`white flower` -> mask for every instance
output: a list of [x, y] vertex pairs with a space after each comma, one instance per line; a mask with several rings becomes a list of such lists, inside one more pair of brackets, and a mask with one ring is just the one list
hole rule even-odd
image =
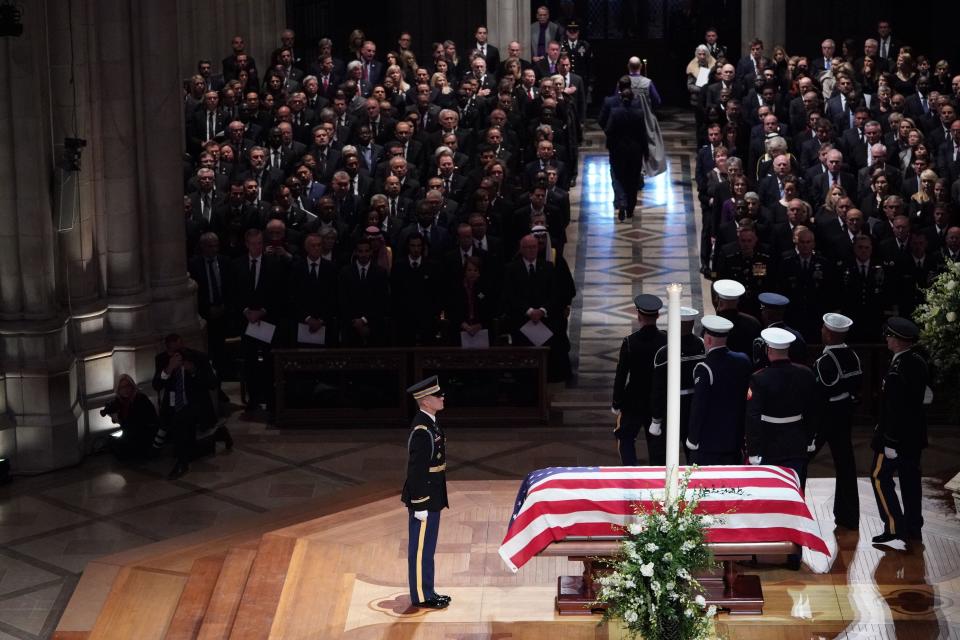
[[653, 593], [659, 594], [661, 590], [661, 586], [659, 582], [655, 580], [651, 582], [651, 589], [655, 592]]
[[717, 609], [715, 605], [710, 605], [706, 613], [707, 617], [712, 617], [716, 615], [716, 613]]
[[668, 552], [667, 552], [663, 557], [664, 562], [670, 562], [674, 559], [672, 553]]
[[956, 288], [957, 284], [957, 280], [952, 280], [947, 281], [945, 287], [947, 291], [952, 291]]
[[691, 618], [694, 616], [694, 613], [692, 609], [687, 608], [684, 613], [686, 617]]
[[701, 607], [706, 607], [706, 603], [705, 599], [703, 595], [698, 594], [695, 598], [695, 602]]
[[646, 564], [641, 565], [640, 570], [641, 574], [645, 577], [652, 577], [654, 572], [654, 564], [655, 563], [651, 562]]
[[634, 610], [629, 610], [624, 613], [624, 621], [628, 623], [628, 624], [636, 622], [638, 619], [638, 615]]
[[688, 540], [683, 542], [681, 546], [681, 550], [685, 552], [692, 550], [695, 546], [695, 542]]
[[[690, 575], [686, 568], [681, 567], [677, 571], [677, 576], [682, 579], [686, 580], [690, 580]], [[652, 567], [652, 562], [651, 565]]]
[[624, 582], [624, 588], [628, 589], [632, 589], [636, 587], [636, 583], [632, 580], [629, 579]]
[[666, 583], [666, 589], [672, 592], [675, 588], [675, 582], [671, 581]]
[[704, 527], [708, 527], [712, 526], [715, 522], [714, 516], [709, 515], [705, 515], [701, 517], [701, 522]]
[[957, 313], [953, 311], [951, 311], [946, 314], [946, 319], [947, 321], [952, 323], [956, 321], [957, 319]]
[[632, 535], [637, 535], [643, 532], [645, 527], [640, 523], [631, 523], [628, 527], [628, 532]]
[[649, 552], [654, 552], [658, 550], [660, 548], [655, 543], [651, 542], [645, 546], [645, 550]]

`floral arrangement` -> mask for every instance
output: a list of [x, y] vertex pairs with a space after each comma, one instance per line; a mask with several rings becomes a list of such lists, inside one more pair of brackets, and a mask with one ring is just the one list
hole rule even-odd
[[918, 307], [914, 314], [914, 319], [921, 329], [920, 342], [932, 356], [933, 372], [937, 381], [945, 385], [951, 385], [960, 378], [960, 317], [960, 263], [950, 262], [945, 271], [938, 276], [926, 291], [926, 302]]
[[666, 500], [654, 500], [651, 510], [635, 503], [636, 520], [626, 526], [618, 557], [608, 563], [610, 572], [599, 577], [598, 603], [607, 603], [604, 620], [615, 618], [621, 621], [629, 638], [641, 636], [646, 640], [673, 638], [696, 640], [712, 637], [712, 619], [716, 613], [716, 606], [707, 605], [695, 573], [713, 568], [715, 564], [706, 542], [706, 529], [719, 523], [717, 517], [696, 512], [700, 500], [708, 490], [702, 489], [686, 493], [692, 469], [688, 469], [680, 480], [677, 496]]

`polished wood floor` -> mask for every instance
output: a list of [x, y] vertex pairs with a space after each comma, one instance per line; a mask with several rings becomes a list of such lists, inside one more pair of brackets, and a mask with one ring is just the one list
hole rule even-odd
[[[450, 482], [451, 509], [443, 514], [437, 556], [437, 584], [455, 599], [447, 611], [410, 610], [406, 587], [406, 513], [393, 487], [372, 486], [344, 491], [339, 498], [264, 515], [226, 530], [194, 534], [103, 558], [88, 566], [60, 624], [59, 639], [87, 638], [378, 639], [599, 639], [620, 637], [617, 630], [598, 624], [599, 617], [574, 620], [554, 615], [553, 600], [557, 575], [577, 573], [579, 566], [560, 558], [537, 558], [513, 575], [496, 554], [519, 482], [512, 480]], [[862, 481], [862, 531], [838, 535], [839, 555], [830, 574], [816, 575], [804, 570], [794, 572], [772, 564], [749, 569], [761, 576], [767, 603], [764, 616], [719, 616], [717, 631], [726, 638], [779, 638], [783, 639], [858, 638], [934, 639], [958, 637], [959, 613], [957, 607], [960, 548], [957, 527], [932, 504], [923, 542], [902, 550], [874, 547], [868, 540], [879, 528], [866, 481]], [[825, 536], [832, 536], [832, 480], [812, 479], [807, 498]]]

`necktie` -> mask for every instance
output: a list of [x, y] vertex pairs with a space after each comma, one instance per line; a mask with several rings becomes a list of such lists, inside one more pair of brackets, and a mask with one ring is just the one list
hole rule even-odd
[[555, 64], [552, 62], [550, 62], [549, 66], [549, 70], [551, 74], [555, 73]]
[[884, 59], [888, 57], [888, 50], [887, 48], [888, 46], [886, 41], [882, 41], [881, 45], [881, 49], [880, 56]]
[[322, 83], [323, 88], [323, 92], [325, 95], [328, 91], [329, 81], [329, 76], [323, 76]]
[[318, 275], [317, 267], [317, 263], [315, 262], [311, 262], [310, 269], [310, 275], [311, 279], [316, 280]]
[[363, 80], [369, 80], [369, 63], [365, 63], [363, 66]]
[[423, 112], [421, 116], [421, 130], [425, 130], [427, 126], [428, 120], [428, 112]]
[[803, 257], [802, 262], [802, 270], [803, 272], [807, 272], [809, 265], [808, 259]]
[[533, 87], [530, 87], [529, 90], [529, 97], [531, 100], [535, 99], [534, 91]]
[[252, 258], [250, 264], [250, 279], [252, 284], [252, 288], [256, 289], [257, 283], [257, 264], [258, 260], [256, 258]]
[[480, 52], [483, 57], [486, 57], [486, 46], [484, 45], [480, 47]]
[[367, 276], [367, 267], [362, 267], [361, 270], [361, 275], [360, 280], [364, 282]]
[[391, 197], [390, 202], [390, 215], [391, 217], [395, 217], [397, 212], [396, 209], [396, 199]]
[[209, 140], [215, 138], [215, 125], [214, 116], [213, 112], [208, 112], [207, 133], [207, 139]]
[[209, 222], [211, 218], [211, 193], [206, 193], [203, 197], [203, 201], [202, 214], [205, 221]]
[[175, 411], [179, 411], [183, 409], [187, 402], [185, 390], [185, 385], [184, 370], [182, 367], [177, 370], [176, 377], [176, 384], [174, 405]]
[[867, 277], [867, 267], [864, 263], [862, 266], [861, 264], [861, 274], [864, 279], [868, 278]]
[[534, 264], [530, 263], [529, 265], [528, 263], [528, 275], [532, 278], [535, 274], [535, 269]]
[[467, 260], [470, 256], [468, 252], [464, 251], [462, 254], [462, 265], [466, 265]]
[[419, 261], [413, 261], [411, 264], [411, 266], [412, 270], [416, 271], [418, 270], [420, 265]]
[[207, 262], [210, 304], [216, 306], [220, 304], [220, 288], [216, 270], [216, 262], [215, 258], [209, 258]]

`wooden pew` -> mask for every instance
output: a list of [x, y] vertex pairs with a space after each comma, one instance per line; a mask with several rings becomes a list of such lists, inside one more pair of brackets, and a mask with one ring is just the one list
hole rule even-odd
[[[749, 560], [758, 555], [800, 554], [800, 548], [792, 542], [761, 542], [757, 543], [709, 543], [714, 558], [722, 564], [722, 570], [696, 576], [704, 589], [704, 596], [708, 605], [712, 604], [732, 614], [762, 615], [764, 601], [759, 576], [741, 574], [736, 565], [736, 561]], [[557, 613], [561, 615], [589, 615], [607, 608], [603, 603], [595, 604], [599, 587], [595, 579], [598, 574], [602, 575], [606, 570], [603, 566], [603, 561], [611, 559], [619, 553], [620, 541], [612, 538], [596, 539], [568, 539], [551, 544], [538, 555], [545, 556], [561, 556], [584, 565], [583, 574], [578, 576], [559, 576], [557, 596], [555, 601]]]

